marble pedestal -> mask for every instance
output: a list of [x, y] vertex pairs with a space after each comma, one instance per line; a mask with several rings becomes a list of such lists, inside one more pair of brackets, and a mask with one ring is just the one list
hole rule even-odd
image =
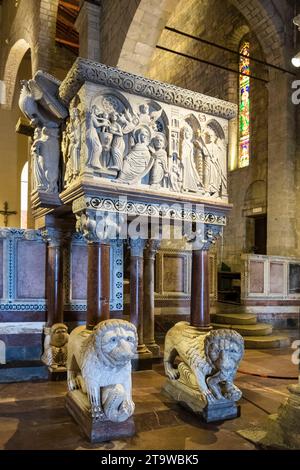
[[90, 406], [86, 395], [79, 390], [69, 392], [66, 396], [66, 407], [69, 412], [91, 443], [95, 443], [108, 441], [133, 436], [135, 433], [135, 424], [132, 416], [127, 421], [119, 423], [107, 420], [103, 421], [92, 418], [89, 410]]
[[173, 381], [168, 378], [163, 388], [163, 391], [170, 396], [182, 406], [188, 409], [203, 419], [206, 423], [212, 422], [233, 419], [240, 415], [240, 408], [235, 402], [225, 399], [216, 401], [216, 403], [211, 404], [207, 404], [200, 392], [189, 387], [177, 380]]
[[270, 415], [266, 421], [261, 427], [254, 427], [250, 429], [238, 431], [238, 434], [261, 447], [267, 449], [300, 449], [300, 378], [299, 383], [288, 387], [290, 394], [286, 402], [280, 405], [277, 414]]
[[138, 350], [134, 357], [131, 361], [132, 370], [136, 371], [145, 370], [152, 370], [153, 358], [152, 354], [146, 347], [143, 352], [140, 352], [138, 346]]

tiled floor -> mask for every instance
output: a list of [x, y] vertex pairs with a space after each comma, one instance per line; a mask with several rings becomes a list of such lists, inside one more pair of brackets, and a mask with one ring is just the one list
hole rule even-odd
[[[256, 449], [253, 445], [238, 435], [235, 431], [263, 422], [269, 413], [274, 413], [287, 395], [286, 385], [294, 382], [298, 372], [297, 367], [291, 363], [291, 350], [265, 351], [247, 350], [236, 381], [243, 392], [241, 403], [241, 416], [234, 420], [211, 424], [204, 424], [197, 418], [179, 406], [160, 391], [164, 381], [163, 369], [161, 365], [155, 365], [152, 371], [135, 372], [133, 376], [134, 400], [136, 404], [135, 419], [137, 434], [132, 438], [94, 445], [87, 442], [67, 412], [64, 405], [64, 397], [66, 390], [66, 382], [49, 382], [9, 384], [0, 386], [0, 449], [130, 449], [157, 450], [172, 449], [177, 450], [206, 449], [210, 450], [221, 449], [243, 450]], [[273, 376], [291, 377], [287, 379], [269, 378]]]

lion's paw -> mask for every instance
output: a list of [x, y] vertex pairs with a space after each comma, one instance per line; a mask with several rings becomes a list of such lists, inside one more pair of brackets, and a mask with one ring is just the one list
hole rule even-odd
[[242, 396], [242, 393], [237, 387], [233, 386], [227, 390], [224, 394], [224, 397], [229, 400], [234, 401], [239, 401]]
[[92, 418], [97, 420], [102, 421], [106, 419], [106, 417], [101, 406], [100, 406], [94, 405], [96, 406], [92, 406], [91, 411]]

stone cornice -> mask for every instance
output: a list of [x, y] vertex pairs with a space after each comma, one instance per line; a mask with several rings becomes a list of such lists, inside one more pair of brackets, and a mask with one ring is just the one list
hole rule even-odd
[[64, 104], [68, 105], [71, 100], [85, 82], [90, 82], [118, 89], [128, 93], [135, 94], [170, 104], [228, 119], [234, 118], [237, 113], [237, 105], [225, 101], [188, 90], [169, 84], [149, 79], [126, 72], [116, 68], [78, 57], [64, 80], [61, 84], [59, 90], [59, 95]]

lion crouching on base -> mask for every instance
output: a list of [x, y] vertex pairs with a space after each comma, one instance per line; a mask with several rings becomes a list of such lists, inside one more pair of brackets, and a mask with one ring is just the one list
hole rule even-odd
[[[241, 398], [242, 393], [233, 383], [240, 362], [243, 356], [244, 350], [244, 341], [241, 335], [234, 330], [224, 329], [213, 330], [206, 334], [200, 334], [186, 322], [179, 322], [167, 332], [165, 339], [164, 362], [165, 372], [169, 379], [176, 380], [185, 381], [184, 377], [181, 377], [181, 371], [188, 370], [195, 378], [198, 390], [208, 402], [225, 399], [237, 401]], [[182, 362], [177, 369], [175, 365], [175, 360], [178, 355]], [[185, 376], [189, 376], [188, 372]]]
[[112, 319], [100, 322], [91, 332], [83, 326], [75, 328], [70, 335], [68, 348], [67, 377], [69, 391], [78, 389], [87, 394], [91, 407], [92, 418], [121, 422], [129, 418], [134, 413], [134, 404], [132, 400], [131, 369], [131, 359], [135, 356], [137, 345], [137, 333], [134, 325], [124, 320]]

